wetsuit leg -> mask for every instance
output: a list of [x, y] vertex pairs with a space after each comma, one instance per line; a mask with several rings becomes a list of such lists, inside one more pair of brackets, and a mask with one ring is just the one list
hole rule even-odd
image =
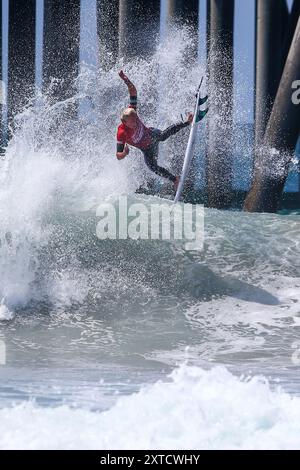
[[152, 145], [152, 146], [148, 148], [149, 149], [143, 151], [144, 157], [145, 162], [149, 169], [158, 175], [168, 179], [173, 182], [175, 182], [176, 178], [175, 176], [171, 174], [168, 170], [162, 167], [157, 164], [158, 152], [158, 145]]

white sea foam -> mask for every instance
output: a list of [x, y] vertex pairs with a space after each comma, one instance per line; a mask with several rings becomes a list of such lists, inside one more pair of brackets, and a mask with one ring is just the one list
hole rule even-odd
[[[80, 99], [86, 112], [78, 122], [70, 123], [60, 119], [66, 103], [50, 106], [45, 97], [40, 99], [38, 107], [28, 109], [18, 117], [19, 126], [0, 165], [0, 301], [1, 341], [5, 341], [7, 360], [7, 378], [0, 390], [4, 405], [11, 404], [14, 395], [7, 392], [7, 382], [15, 380], [12, 388], [21, 400], [28, 395], [39, 396], [38, 378], [33, 386], [32, 378], [39, 366], [59, 366], [65, 375], [66, 366], [81, 367], [79, 375], [63, 376], [63, 385], [57, 392], [40, 394], [48, 404], [52, 398], [64, 404], [68, 380], [80, 389], [91, 369], [95, 373], [99, 365], [107, 365], [114, 380], [118, 374], [116, 363], [126, 364], [129, 380], [142, 371], [146, 377], [138, 383], [153, 382], [152, 369], [147, 376], [148, 359], [154, 359], [164, 366], [188, 358], [196, 365], [228, 358], [231, 364], [241, 364], [245, 355], [261, 371], [267, 363], [274, 379], [278, 363], [286, 373], [285, 380], [297, 392], [297, 368], [293, 368], [292, 357], [298, 334], [300, 277], [299, 252], [300, 221], [296, 216], [262, 215], [207, 210], [205, 216], [205, 251], [199, 254], [185, 253], [180, 244], [131, 242], [101, 243], [95, 236], [96, 220], [94, 208], [106, 198], [126, 194], [150, 205], [151, 198], [133, 195], [134, 191], [148, 179], [149, 174], [138, 151], [132, 150], [129, 157], [120, 163], [115, 157], [115, 133], [120, 111], [128, 101], [128, 93], [117, 73], [121, 63], [108, 72], [82, 68]], [[0, 448], [264, 448], [298, 448], [300, 440], [299, 426], [300, 400], [271, 389], [267, 383], [257, 378], [247, 381], [238, 379], [224, 369], [215, 368], [208, 372], [185, 366], [174, 372], [169, 382], [159, 382], [125, 398], [120, 398], [114, 406], [102, 413], [72, 407], [44, 408], [32, 403], [2, 408], [0, 412]], [[164, 127], [177, 120], [193, 103], [195, 90], [203, 71], [201, 66], [187, 67], [184, 63], [188, 38], [184, 32], [176, 32], [150, 61], [136, 60], [126, 66], [126, 71], [139, 89], [141, 115], [149, 125]], [[174, 138], [175, 146], [162, 146], [163, 165], [172, 165], [177, 156], [183, 155], [187, 135], [183, 133]], [[161, 88], [157, 110], [153, 88], [159, 68]], [[111, 396], [119, 388], [109, 383]], [[53, 370], [45, 369], [46, 381]], [[28, 369], [25, 379], [23, 375], [24, 366]], [[94, 110], [85, 102], [93, 102]], [[96, 394], [92, 384], [90, 394]]]
[[[135, 149], [131, 149], [130, 157], [120, 163], [115, 157], [116, 145], [116, 132], [120, 111], [128, 101], [128, 90], [118, 76], [118, 70], [122, 66], [121, 62], [108, 72], [82, 64], [79, 80], [80, 92], [70, 100], [50, 105], [47, 96], [39, 95], [35, 105], [26, 109], [16, 117], [16, 130], [8, 145], [4, 159], [0, 161], [0, 295], [8, 309], [13, 310], [19, 306], [25, 306], [41, 294], [36, 288], [36, 280], [45, 269], [40, 269], [39, 253], [53, 238], [53, 228], [58, 231], [62, 228], [53, 226], [58, 220], [72, 236], [73, 231], [72, 220], [82, 212], [95, 207], [112, 195], [131, 194], [148, 179], [150, 172], [144, 164], [141, 154]], [[149, 60], [136, 60], [126, 66], [126, 71], [139, 89], [139, 112], [149, 126], [165, 126], [180, 119], [181, 111], [193, 103], [194, 93], [202, 71], [199, 64], [190, 67], [188, 84], [184, 65], [179, 64], [188, 46], [193, 40], [187, 31], [175, 32], [167, 48], [163, 47]], [[157, 96], [153, 89], [159, 66], [169, 78], [164, 84], [165, 92], [160, 98], [160, 107], [156, 102]], [[82, 110], [79, 120], [65, 122], [64, 113], [76, 102]], [[64, 242], [57, 234], [58, 243]], [[71, 266], [70, 270], [76, 271], [76, 266]], [[66, 277], [64, 273], [60, 273], [60, 278]], [[54, 284], [47, 278], [46, 283]], [[178, 66], [182, 72], [178, 74]]]
[[105, 412], [95, 412], [63, 406], [58, 408], [41, 408], [32, 403], [0, 410], [0, 448], [5, 449], [164, 449], [300, 449], [300, 398], [291, 396], [279, 390], [271, 390], [267, 381], [261, 377], [245, 378], [238, 378], [222, 367], [216, 367], [208, 371], [195, 367], [182, 366], [173, 372], [169, 382], [158, 382], [141, 390], [131, 396], [119, 398], [115, 405]]

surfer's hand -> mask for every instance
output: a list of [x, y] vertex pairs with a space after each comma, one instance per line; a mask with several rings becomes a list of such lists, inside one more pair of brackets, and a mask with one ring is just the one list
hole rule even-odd
[[124, 73], [122, 69], [119, 73], [119, 76], [126, 84], [130, 82], [128, 78]]
[[124, 159], [129, 153], [129, 148], [127, 144], [126, 143], [122, 152], [117, 152], [116, 155], [117, 159], [120, 160]]
[[192, 123], [194, 116], [194, 114], [193, 113], [189, 113], [187, 119], [187, 121], [190, 125]]

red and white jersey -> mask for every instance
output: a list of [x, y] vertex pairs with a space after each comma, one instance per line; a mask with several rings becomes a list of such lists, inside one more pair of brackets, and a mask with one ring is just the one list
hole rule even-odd
[[[151, 133], [151, 129], [145, 126], [145, 125], [137, 115], [137, 126], [133, 129], [127, 127], [125, 123], [121, 123], [118, 127], [117, 136], [117, 151], [122, 152], [126, 143], [142, 150], [146, 149], [151, 145], [152, 141]], [[137, 96], [130, 96], [130, 103], [129, 107], [136, 109], [137, 107]]]
[[151, 130], [145, 126], [138, 116], [137, 119], [137, 124], [136, 128], [132, 129], [129, 128], [123, 123], [118, 126], [117, 139], [117, 143], [122, 145], [128, 144], [143, 150], [147, 149], [151, 145], [152, 141], [151, 134]]

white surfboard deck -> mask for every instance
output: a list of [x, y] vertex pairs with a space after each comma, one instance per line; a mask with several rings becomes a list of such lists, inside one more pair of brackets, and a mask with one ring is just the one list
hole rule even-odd
[[174, 200], [174, 203], [177, 203], [179, 201], [184, 185], [190, 166], [191, 162], [194, 152], [194, 148], [196, 136], [196, 132], [199, 122], [197, 122], [197, 117], [200, 99], [201, 89], [203, 78], [202, 79], [196, 96], [196, 100], [193, 120], [191, 126], [190, 133], [186, 150], [180, 179]]

